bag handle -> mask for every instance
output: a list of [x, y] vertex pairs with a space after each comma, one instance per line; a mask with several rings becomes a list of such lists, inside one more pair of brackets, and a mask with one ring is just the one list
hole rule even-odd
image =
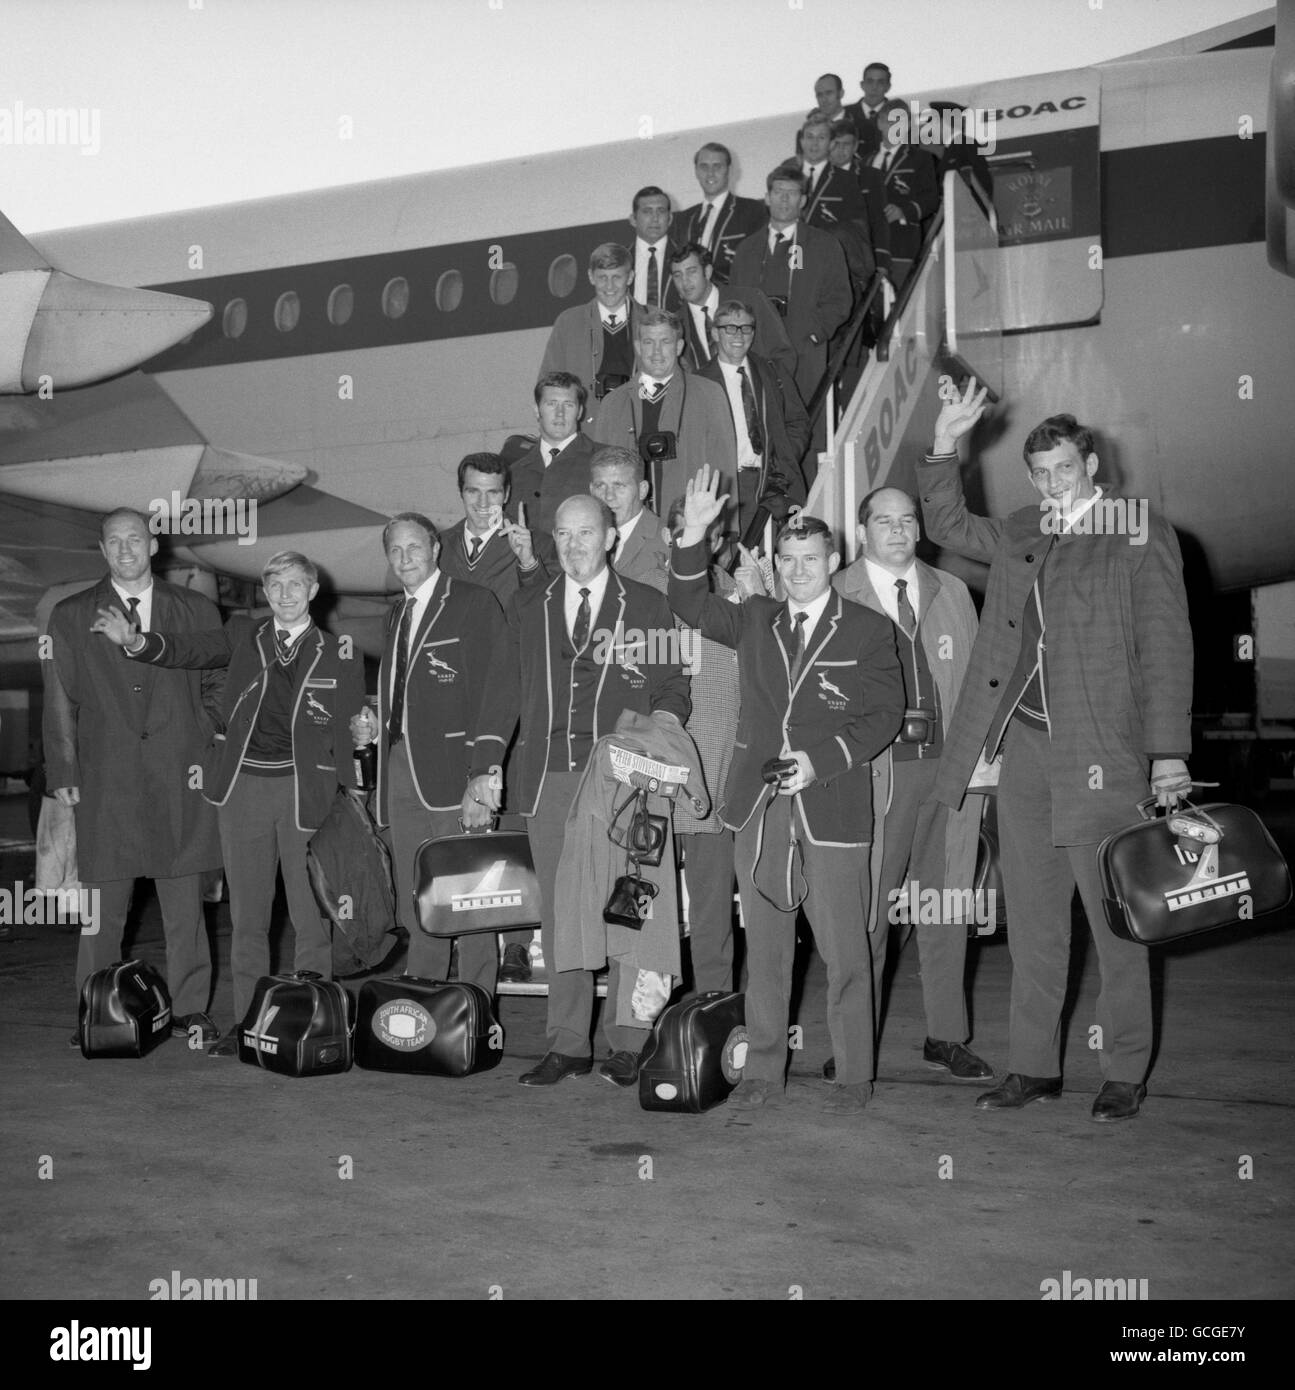
[[[795, 829], [795, 808], [793, 803], [790, 816], [791, 836], [789, 863], [799, 850], [800, 856], [801, 891], [796, 901], [786, 908], [769, 897], [760, 887], [756, 879], [756, 872], [762, 856], [765, 828], [768, 812], [779, 794], [778, 783], [770, 783], [757, 830], [755, 852], [750, 873], [752, 885], [763, 899], [777, 910], [795, 912], [802, 906], [808, 896], [808, 886], [803, 867], [804, 858]], [[790, 897], [790, 874], [788, 881]]]

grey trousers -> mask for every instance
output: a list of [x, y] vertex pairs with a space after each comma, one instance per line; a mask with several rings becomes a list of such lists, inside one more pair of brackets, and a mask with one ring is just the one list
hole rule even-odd
[[[202, 902], [202, 873], [153, 880], [161, 909], [166, 946], [166, 976], [174, 1017], [206, 1011], [210, 1003], [212, 968]], [[79, 942], [76, 975], [78, 994], [87, 976], [122, 959], [123, 936], [136, 879], [130, 878], [81, 885], [98, 894], [97, 932], [82, 932]]]
[[306, 863], [306, 849], [313, 832], [296, 828], [294, 777], [256, 777], [240, 771], [226, 803], [218, 809], [218, 823], [228, 885], [232, 926], [231, 964], [233, 977], [235, 1023], [241, 1022], [250, 1005], [257, 980], [270, 972], [269, 932], [276, 884], [276, 869], [281, 872], [295, 938], [294, 971], [314, 971], [325, 979], [332, 979], [331, 924], [321, 914], [310, 885]]
[[1100, 1031], [1099, 1061], [1103, 1079], [1138, 1084], [1145, 1078], [1152, 1049], [1152, 1017], [1147, 948], [1115, 937], [1106, 925], [1096, 855], [1097, 843], [1057, 847], [1051, 843], [1052, 792], [1048, 770], [1049, 735], [1014, 720], [1008, 725], [998, 794], [1002, 869], [1008, 917], [1008, 938], [1013, 967], [1008, 1071], [1035, 1076], [1059, 1076], [1061, 1016], [1068, 978], [1073, 894], [1078, 887], [1097, 952], [1101, 982], [1095, 1021]]
[[[870, 1083], [876, 1070], [872, 962], [866, 926], [870, 891], [867, 846], [838, 848], [810, 844], [802, 838], [805, 880], [809, 888], [802, 907], [828, 971], [827, 1018], [839, 1084]], [[737, 833], [735, 859], [745, 928], [748, 978], [745, 1007], [749, 1046], [743, 1077], [782, 1085], [787, 1062], [789, 1010], [797, 912], [783, 910], [766, 900], [752, 882], [760, 820], [759, 812]], [[791, 798], [778, 796], [770, 808], [765, 825], [763, 855], [772, 863], [785, 862], [790, 826]], [[767, 867], [760, 886], [769, 891]]]
[[[595, 992], [594, 973], [586, 970], [555, 971], [554, 892], [564, 839], [566, 818], [582, 774], [547, 772], [536, 812], [526, 823], [542, 899], [542, 941], [548, 984], [547, 1049], [564, 1056], [585, 1058], [591, 1055], [590, 1033]], [[615, 1024], [616, 1001], [620, 986], [620, 967], [614, 958], [609, 962], [608, 993], [603, 1012], [603, 1032], [611, 1051], [640, 1051], [651, 1030]]]

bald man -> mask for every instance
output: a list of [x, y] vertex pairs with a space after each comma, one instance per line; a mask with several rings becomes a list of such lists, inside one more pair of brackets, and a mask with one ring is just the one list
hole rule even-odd
[[[519, 1078], [527, 1086], [545, 1086], [592, 1071], [590, 1032], [595, 986], [590, 970], [555, 971], [554, 891], [568, 813], [595, 741], [614, 730], [622, 711], [661, 715], [682, 723], [689, 717], [689, 680], [680, 663], [646, 659], [637, 664], [618, 662], [616, 632], [673, 633], [675, 623], [663, 594], [611, 571], [607, 558], [616, 541], [615, 519], [604, 503], [591, 496], [572, 496], [555, 513], [553, 538], [562, 572], [545, 585], [521, 589], [509, 606], [510, 650], [520, 694], [520, 727], [508, 784], [516, 790], [516, 808], [525, 816], [542, 898], [542, 940], [548, 976], [547, 1051], [539, 1066]], [[649, 1030], [615, 1024], [615, 1005], [619, 982], [618, 963], [611, 959], [603, 1027], [611, 1053], [599, 1068], [601, 1077], [626, 1088], [637, 1081], [639, 1052]], [[672, 651], [669, 643], [648, 642], [648, 658]]]

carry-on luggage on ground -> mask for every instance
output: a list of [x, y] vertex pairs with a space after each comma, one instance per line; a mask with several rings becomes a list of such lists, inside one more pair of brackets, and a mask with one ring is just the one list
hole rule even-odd
[[741, 1079], [747, 1047], [743, 994], [711, 991], [670, 1006], [659, 1017], [642, 1053], [639, 1077], [639, 1100], [643, 1109], [699, 1113], [723, 1102]]
[[343, 986], [311, 971], [259, 978], [238, 1034], [238, 1053], [240, 1061], [285, 1075], [300, 1077], [332, 1074], [349, 1070], [353, 1061], [352, 1040], [353, 1001]]
[[173, 1009], [164, 978], [151, 966], [139, 959], [115, 963], [93, 973], [83, 983], [79, 1008], [79, 1019], [82, 1055], [87, 1058], [141, 1058], [170, 1036]]
[[[1245, 806], [1222, 803], [1186, 806], [1158, 819], [1148, 819], [1109, 835], [1097, 849], [1107, 923], [1115, 935], [1147, 946], [1167, 942], [1282, 909], [1292, 900], [1291, 874], [1274, 840], [1256, 814]], [[1141, 814], [1148, 816], [1151, 798], [1139, 805]]]
[[494, 1016], [489, 996], [477, 985], [464, 982], [440, 982], [405, 975], [365, 981], [359, 993], [355, 1051], [359, 1066], [378, 1070], [460, 1077], [494, 1068], [502, 1058], [502, 1030]]

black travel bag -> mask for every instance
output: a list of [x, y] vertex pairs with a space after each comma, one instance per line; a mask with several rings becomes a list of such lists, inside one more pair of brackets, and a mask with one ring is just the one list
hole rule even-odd
[[164, 978], [151, 966], [141, 960], [135, 959], [115, 963], [91, 974], [83, 983], [79, 1008], [79, 1020], [82, 1055], [87, 1058], [141, 1058], [170, 1036], [173, 1009]]
[[240, 1061], [288, 1076], [318, 1076], [348, 1071], [353, 1064], [352, 1037], [353, 1000], [344, 987], [313, 972], [304, 971], [258, 979], [251, 1003], [238, 1031], [238, 1053]]
[[743, 994], [714, 991], [701, 994], [669, 1007], [660, 1015], [642, 1052], [639, 1077], [639, 1101], [643, 1109], [699, 1113], [725, 1101], [741, 1079], [747, 1047]]
[[[1279, 848], [1255, 812], [1243, 806], [1215, 802], [1197, 807], [1190, 804], [1161, 818], [1149, 818], [1105, 837], [1097, 851], [1107, 923], [1116, 936], [1145, 945], [1164, 943], [1280, 910], [1292, 901], [1291, 875]], [[1144, 817], [1150, 815], [1151, 798], [1138, 806]]]
[[465, 982], [438, 982], [407, 975], [366, 981], [360, 989], [356, 1033], [356, 1062], [362, 1067], [377, 1070], [460, 1077], [494, 1068], [502, 1058], [502, 1031], [493, 1013], [489, 996], [477, 985]]

